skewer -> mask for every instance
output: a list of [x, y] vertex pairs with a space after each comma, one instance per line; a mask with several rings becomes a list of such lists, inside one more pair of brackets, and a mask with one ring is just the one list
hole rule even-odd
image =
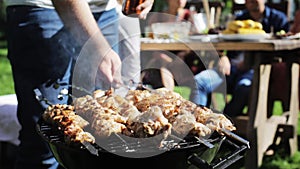
[[176, 136], [172, 134], [168, 135], [179, 142], [182, 142], [180, 141], [185, 142], [187, 141], [183, 139]]
[[[78, 86], [62, 83], [55, 83], [53, 86], [53, 88], [58, 89], [59, 87], [64, 85], [77, 90], [85, 93], [89, 95], [91, 95], [93, 94], [89, 91], [81, 87], [76, 87]], [[57, 99], [62, 100], [64, 99], [64, 96], [69, 96], [73, 98], [74, 100], [76, 97], [70, 93], [69, 94], [69, 90], [65, 88], [61, 89], [61, 90], [58, 96], [57, 95]]]
[[246, 145], [247, 145], [247, 146], [250, 150], [250, 145], [249, 141], [248, 141], [232, 132], [223, 128], [222, 127], [221, 131], [228, 136], [234, 139], [235, 139], [240, 142]]
[[128, 86], [129, 89], [133, 89], [134, 90], [140, 88], [147, 90], [151, 92], [155, 92], [155, 90], [150, 87], [149, 87], [141, 82], [135, 82], [132, 80], [130, 80]]
[[114, 135], [118, 137], [118, 139], [120, 139], [124, 144], [126, 146], [125, 149], [130, 150], [128, 144], [121, 136], [114, 132]]
[[92, 145], [90, 144], [92, 143], [86, 142], [82, 142], [82, 143], [85, 147], [91, 154], [99, 156], [98, 155], [98, 150]]
[[209, 148], [213, 148], [214, 146], [214, 145], [207, 141], [200, 138], [196, 136], [193, 137], [196, 138], [199, 142], [203, 144]]
[[130, 80], [129, 82], [130, 83], [126, 85], [124, 84], [118, 84], [117, 88], [115, 89], [115, 93], [123, 97], [125, 97], [128, 91], [130, 90], [143, 89], [148, 91], [152, 93], [155, 93], [156, 91], [150, 87], [149, 87], [141, 82], [137, 82], [139, 83], [132, 81], [134, 80]]

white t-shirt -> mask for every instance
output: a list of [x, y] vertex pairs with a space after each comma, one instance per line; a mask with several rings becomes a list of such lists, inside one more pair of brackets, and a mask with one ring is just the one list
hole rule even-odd
[[[51, 0], [4, 0], [4, 2], [5, 6], [20, 5], [25, 5], [42, 7], [47, 8], [54, 8]], [[86, 0], [89, 4], [92, 11], [93, 12], [100, 12], [105, 10], [109, 10], [116, 7], [117, 3], [117, 1], [115, 0]]]

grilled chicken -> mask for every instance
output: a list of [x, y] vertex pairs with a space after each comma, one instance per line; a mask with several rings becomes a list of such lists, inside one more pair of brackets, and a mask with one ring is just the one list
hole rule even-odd
[[56, 126], [64, 132], [64, 134], [66, 142], [81, 142], [79, 143], [88, 142], [93, 143], [95, 142], [95, 138], [88, 132], [84, 131], [83, 127], [84, 129], [88, 124], [89, 126], [89, 122], [84, 119], [80, 116], [75, 113], [74, 111], [74, 107], [69, 105], [61, 105], [57, 104], [48, 107], [42, 116], [45, 121], [52, 124]]
[[222, 130], [220, 129], [226, 129], [230, 131], [236, 130], [236, 128], [232, 123], [224, 114], [216, 113], [212, 112], [212, 110], [205, 107], [201, 108], [202, 107], [197, 107], [194, 112], [194, 114], [196, 118], [197, 121], [203, 124], [204, 124], [211, 129], [211, 130], [216, 131], [222, 134]]
[[[75, 122], [66, 129], [65, 133], [74, 136], [73, 130], [79, 131], [81, 130], [77, 126], [82, 128], [87, 125], [89, 125], [91, 129], [91, 133], [95, 136], [102, 138], [111, 136], [113, 133], [126, 135], [126, 136], [142, 138], [147, 137], [151, 137], [162, 134], [164, 139], [173, 133], [183, 137], [190, 134], [200, 137], [206, 137], [216, 131], [222, 134], [222, 129], [226, 129], [232, 131], [236, 129], [229, 119], [222, 114], [215, 113], [210, 109], [206, 107], [201, 107], [185, 99], [177, 93], [164, 88], [153, 90], [129, 90], [127, 95], [124, 98], [114, 93], [113, 89], [106, 91], [98, 90], [91, 96], [89, 95], [78, 98], [74, 100], [74, 108], [62, 112], [67, 113], [71, 116], [68, 119]], [[59, 122], [64, 126], [69, 124], [63, 120], [65, 118], [57, 109], [49, 109], [45, 119]], [[77, 138], [85, 138], [85, 135], [76, 135]], [[81, 119], [77, 117], [74, 111], [84, 119]], [[89, 123], [88, 124], [84, 123], [86, 119]]]
[[163, 134], [163, 138], [165, 139], [171, 132], [171, 128], [172, 126], [164, 116], [161, 110], [158, 106], [153, 106], [145, 112], [137, 116], [129, 122], [128, 128], [131, 134], [130, 136], [142, 138], [148, 137], [155, 136], [159, 134]]
[[189, 111], [185, 111], [183, 110], [175, 119], [173, 123], [172, 122], [173, 128], [173, 130], [179, 135], [183, 137], [189, 134], [190, 133], [192, 133], [197, 136], [207, 136], [207, 135], [212, 133], [211, 129], [204, 125], [204, 124], [197, 122], [195, 116]]

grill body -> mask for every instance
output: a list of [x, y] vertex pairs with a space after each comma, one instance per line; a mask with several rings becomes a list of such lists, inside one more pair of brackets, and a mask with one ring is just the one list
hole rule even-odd
[[[49, 145], [57, 161], [67, 169], [103, 169], [107, 168], [112, 169], [119, 168], [142, 169], [187, 169], [192, 165], [201, 169], [224, 169], [242, 159], [247, 149], [247, 146], [240, 143], [237, 143], [224, 136], [217, 135], [217, 137], [208, 141], [215, 146], [213, 148], [209, 148], [196, 140], [187, 139], [182, 143], [178, 143], [179, 146], [172, 147], [162, 150], [157, 155], [145, 157], [145, 153], [151, 152], [152, 147], [145, 149], [139, 149], [140, 145], [133, 144], [133, 149], [139, 150], [134, 152], [126, 152], [121, 148], [125, 144], [120, 140], [111, 143], [112, 149], [110, 150], [105, 150], [97, 145], [93, 145], [85, 146], [81, 144], [69, 144], [64, 141], [64, 136], [61, 132], [51, 125], [46, 123], [41, 119], [40, 119], [37, 126], [37, 131], [41, 136]], [[91, 146], [97, 151], [92, 151], [87, 147]], [[117, 151], [122, 152], [122, 153], [111, 153]], [[123, 153], [125, 155], [117, 155]]]
[[158, 155], [146, 158], [130, 158], [116, 155], [112, 153], [106, 152], [102, 152], [97, 156], [91, 154], [90, 152], [82, 150], [77, 150], [73, 148], [68, 148], [64, 146], [54, 143], [50, 143], [50, 147], [59, 163], [67, 169], [97, 169], [101, 168], [102, 169], [108, 168], [110, 169], [121, 168], [142, 169], [140, 168], [163, 169], [183, 169], [188, 168], [187, 157], [187, 153], [184, 151], [168, 152]]

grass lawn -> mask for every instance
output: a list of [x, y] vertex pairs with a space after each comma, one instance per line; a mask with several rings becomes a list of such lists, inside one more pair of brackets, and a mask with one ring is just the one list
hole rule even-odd
[[[5, 47], [5, 42], [1, 41], [0, 42], [0, 71], [1, 69], [0, 78], [0, 95], [11, 94], [15, 93], [14, 92], [14, 88], [10, 65], [8, 60], [6, 56], [7, 55], [7, 51]], [[283, 156], [280, 152], [271, 157], [265, 158], [263, 164], [261, 168], [264, 169], [299, 169], [300, 167], [300, 152], [298, 151], [295, 155], [291, 157], [287, 156]], [[175, 91], [181, 94], [184, 98], [188, 99], [189, 93], [190, 93], [190, 89], [186, 87], [177, 87], [176, 86]], [[274, 108], [274, 114], [281, 114], [282, 110], [280, 102], [276, 102]], [[220, 100], [221, 104], [221, 107], [225, 105], [221, 103], [224, 99], [223, 100], [222, 96], [217, 96], [217, 100]], [[300, 131], [300, 121], [298, 124], [298, 137], [299, 139]]]
[[6, 43], [2, 42], [0, 44], [0, 71], [1, 69], [0, 78], [0, 95], [11, 94], [15, 93], [14, 92], [14, 86], [13, 79], [11, 73], [11, 67], [8, 60], [6, 56], [7, 56], [7, 49], [5, 48], [5, 44]]

